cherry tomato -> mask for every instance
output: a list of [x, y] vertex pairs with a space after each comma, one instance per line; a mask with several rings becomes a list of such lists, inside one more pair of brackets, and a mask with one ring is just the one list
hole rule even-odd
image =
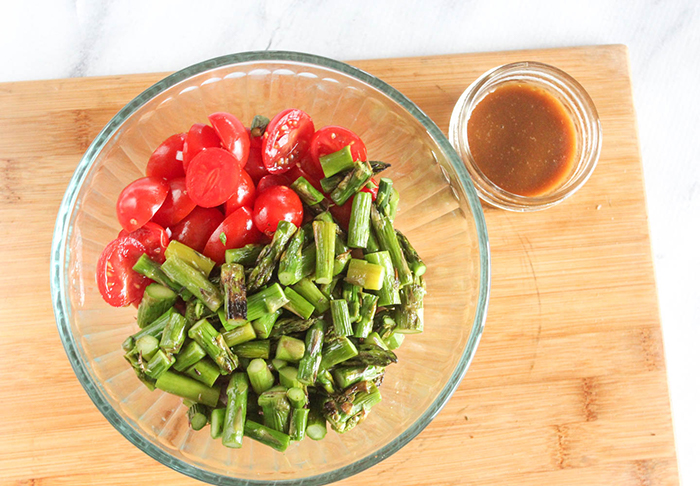
[[223, 112], [218, 112], [212, 114], [208, 117], [213, 127], [221, 140], [223, 147], [234, 155], [241, 166], [246, 163], [249, 155], [250, 143], [250, 138], [243, 124], [234, 115]]
[[323, 174], [320, 162], [320, 157], [339, 151], [345, 146], [350, 145], [352, 157], [354, 161], [367, 161], [367, 151], [365, 146], [361, 139], [353, 132], [345, 128], [337, 126], [326, 126], [315, 132], [311, 140], [309, 148], [309, 153], [313, 162], [314, 170], [314, 174], [323, 178]]
[[187, 134], [183, 150], [183, 166], [186, 174], [190, 162], [197, 155], [206, 148], [221, 147], [221, 141], [215, 130], [211, 127], [200, 123], [197, 123], [192, 126]]
[[214, 207], [224, 203], [236, 193], [239, 183], [241, 170], [235, 156], [220, 148], [209, 148], [200, 152], [190, 163], [187, 169], [186, 186], [189, 197], [198, 205], [204, 207]]
[[289, 186], [290, 184], [289, 180], [285, 175], [275, 174], [268, 174], [260, 179], [257, 186], [257, 190], [258, 194], [260, 194], [267, 189], [271, 187], [278, 186]]
[[256, 243], [259, 241], [261, 234], [253, 222], [252, 213], [251, 209], [247, 207], [240, 207], [224, 219], [222, 223], [214, 230], [204, 248], [203, 253], [210, 258], [218, 263], [223, 263], [225, 260], [225, 249], [244, 247], [247, 244]]
[[209, 208], [195, 207], [194, 210], [172, 229], [171, 239], [178, 241], [200, 252], [202, 252], [211, 234], [221, 223], [224, 219], [223, 215], [217, 208]]
[[262, 157], [265, 168], [271, 173], [283, 173], [289, 170], [306, 152], [314, 132], [314, 125], [309, 115], [299, 109], [289, 109], [276, 114], [267, 127], [263, 139]]
[[239, 208], [244, 206], [248, 207], [252, 207], [254, 203], [256, 195], [256, 188], [250, 176], [245, 170], [241, 170], [239, 184], [236, 193], [229, 199], [225, 202], [225, 212], [226, 217]]
[[268, 235], [272, 235], [276, 231], [278, 223], [283, 220], [291, 222], [298, 227], [301, 223], [303, 218], [303, 210], [301, 201], [296, 193], [288, 187], [284, 186], [274, 186], [259, 194], [255, 202], [253, 214], [253, 220], [259, 230]]
[[262, 137], [253, 137], [251, 134], [250, 143], [250, 149], [248, 159], [245, 165], [245, 169], [251, 177], [253, 181], [257, 184], [261, 178], [268, 174], [268, 172], [263, 163], [262, 158]]
[[378, 184], [374, 178], [369, 179], [371, 180], [359, 191], [368, 193], [372, 195], [372, 200], [375, 201], [377, 197], [378, 189]]
[[185, 176], [185, 171], [183, 165], [182, 153], [185, 140], [187, 133], [180, 133], [170, 137], [157, 147], [149, 159], [146, 169], [146, 176], [151, 177], [167, 179], [172, 179]]
[[128, 231], [133, 231], [139, 228], [149, 221], [162, 205], [166, 199], [169, 189], [167, 182], [161, 179], [150, 177], [145, 177], [136, 180], [127, 186], [120, 194], [117, 201], [117, 216], [120, 223], [123, 228]]
[[344, 230], [347, 230], [352, 210], [352, 203], [354, 196], [347, 201], [343, 205], [339, 206], [333, 205], [329, 209], [334, 218]]
[[153, 217], [152, 221], [164, 227], [172, 227], [180, 221], [192, 211], [196, 205], [190, 198], [186, 190], [186, 181], [184, 177], [168, 180], [170, 190], [163, 204]]
[[96, 271], [96, 280], [99, 291], [105, 301], [110, 305], [116, 307], [126, 306], [141, 299], [144, 291], [150, 280], [136, 272], [132, 268], [141, 255], [146, 252], [144, 246], [137, 240], [128, 236], [121, 236], [109, 243], [103, 251], [98, 261]]
[[142, 227], [130, 233], [123, 230], [119, 233], [119, 237], [127, 236], [136, 240], [144, 246], [146, 254], [153, 260], [162, 264], [165, 260], [165, 250], [169, 243], [169, 239], [168, 235], [163, 227], [153, 222], [148, 222]]
[[304, 177], [311, 185], [321, 192], [323, 192], [320, 182], [320, 179], [307, 170], [309, 166], [310, 157], [307, 154], [298, 165], [293, 166], [285, 175], [292, 183], [300, 177]]

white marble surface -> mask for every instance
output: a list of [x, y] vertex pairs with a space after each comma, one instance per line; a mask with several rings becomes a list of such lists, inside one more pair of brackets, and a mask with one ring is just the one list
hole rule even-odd
[[5, 0], [0, 18], [0, 82], [7, 81], [176, 70], [201, 60], [232, 52], [265, 49], [300, 50], [339, 59], [357, 59], [615, 43], [629, 45], [644, 167], [654, 256], [659, 293], [679, 461], [683, 485], [700, 485], [700, 416], [697, 412], [700, 395], [700, 298], [700, 163], [700, 4], [697, 0], [616, 2], [604, 1], [565, 2], [560, 0], [548, 2], [375, 0], [335, 1], [217, 1], [197, 2], [168, 1]]

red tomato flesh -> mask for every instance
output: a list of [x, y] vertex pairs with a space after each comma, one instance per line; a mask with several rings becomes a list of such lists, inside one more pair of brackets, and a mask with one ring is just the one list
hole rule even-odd
[[166, 181], [152, 177], [145, 177], [136, 180], [127, 186], [120, 194], [117, 201], [117, 217], [122, 227], [129, 232], [136, 230], [148, 222], [164, 203], [169, 191], [169, 187]]
[[141, 255], [146, 252], [145, 247], [137, 240], [128, 236], [121, 236], [109, 243], [103, 251], [98, 261], [96, 271], [96, 280], [99, 291], [105, 301], [110, 305], [116, 307], [126, 306], [141, 299], [146, 286], [150, 283], [150, 280], [136, 272], [132, 268]]
[[148, 222], [142, 227], [130, 233], [123, 230], [119, 233], [119, 237], [128, 236], [138, 241], [144, 246], [146, 254], [153, 260], [161, 264], [165, 261], [165, 250], [169, 243], [169, 238], [167, 233], [163, 227], [153, 222]]
[[146, 169], [146, 176], [151, 177], [167, 179], [172, 179], [186, 176], [182, 160], [183, 155], [182, 153], [187, 133], [181, 133], [172, 136], [167, 139], [159, 146], [155, 150], [149, 159]]
[[223, 221], [212, 233], [202, 253], [221, 265], [225, 260], [225, 250], [232, 248], [241, 248], [247, 244], [256, 243], [259, 241], [261, 235], [253, 222], [251, 209], [247, 207], [240, 207], [228, 216]]
[[239, 208], [244, 206], [248, 207], [252, 207], [254, 203], [256, 195], [256, 188], [249, 174], [245, 170], [241, 170], [239, 184], [237, 189], [233, 196], [226, 201], [225, 206], [225, 213], [227, 217], [229, 215], [234, 211]]
[[227, 150], [238, 160], [240, 165], [244, 165], [248, 158], [250, 146], [250, 139], [245, 127], [235, 116], [229, 113], [218, 112], [212, 114], [208, 117], [212, 125], [219, 137], [224, 148]]
[[224, 219], [223, 214], [216, 208], [204, 208], [198, 206], [187, 216], [179, 223], [171, 229], [171, 239], [176, 240], [200, 252], [202, 252], [208, 240], [212, 233], [221, 223]]
[[324, 177], [320, 162], [320, 157], [336, 152], [349, 145], [351, 152], [354, 161], [367, 161], [367, 151], [365, 146], [361, 139], [352, 131], [342, 127], [336, 126], [326, 126], [315, 132], [310, 142], [309, 149], [309, 153], [313, 162], [313, 166], [312, 173], [320, 178]]
[[271, 173], [283, 173], [289, 170], [306, 152], [314, 132], [314, 125], [309, 115], [299, 109], [289, 109], [276, 114], [267, 127], [263, 139], [262, 157], [265, 168]]
[[231, 153], [219, 148], [209, 148], [199, 153], [190, 163], [187, 169], [186, 186], [189, 197], [198, 205], [204, 207], [214, 207], [224, 203], [234, 195], [238, 188], [241, 170], [237, 160]]
[[171, 227], [179, 222], [193, 210], [196, 205], [189, 197], [186, 188], [186, 181], [184, 177], [168, 180], [170, 190], [163, 204], [153, 217], [152, 221], [164, 227]]
[[259, 194], [255, 202], [253, 214], [253, 220], [257, 228], [262, 232], [269, 236], [273, 235], [277, 228], [278, 223], [283, 220], [291, 222], [298, 227], [300, 226], [303, 218], [303, 209], [301, 201], [297, 194], [291, 188], [284, 186], [273, 186]]
[[289, 186], [290, 184], [289, 179], [285, 175], [275, 174], [268, 174], [260, 179], [257, 186], [257, 191], [259, 195], [266, 190], [271, 187], [278, 186]]
[[245, 169], [251, 177], [255, 184], [263, 177], [268, 174], [268, 172], [263, 163], [262, 158], [262, 137], [253, 137], [251, 134], [250, 141], [250, 149], [248, 159], [245, 165]]
[[190, 129], [187, 135], [183, 150], [183, 166], [186, 174], [190, 161], [203, 150], [207, 148], [221, 147], [221, 141], [215, 130], [206, 124], [196, 123]]

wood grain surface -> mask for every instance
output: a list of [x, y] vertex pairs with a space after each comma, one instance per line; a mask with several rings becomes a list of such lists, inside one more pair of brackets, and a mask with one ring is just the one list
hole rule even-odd
[[[485, 208], [493, 265], [492, 290], [486, 329], [475, 359], [458, 391], [428, 428], [394, 456], [341, 484], [468, 485], [676, 485], [678, 479], [644, 191], [626, 48], [622, 46], [591, 47], [352, 62], [389, 83], [411, 98], [446, 132], [452, 108], [463, 90], [485, 70], [510, 61], [533, 60], [554, 64], [574, 76], [588, 90], [599, 110], [604, 136], [602, 156], [595, 173], [579, 193], [555, 208], [528, 215]], [[196, 484], [145, 455], [113, 429], [91, 402], [73, 374], [58, 337], [51, 306], [48, 272], [53, 223], [63, 192], [83, 152], [104, 124], [128, 101], [164, 75], [152, 74], [0, 84], [0, 417], [0, 484], [32, 485], [125, 484]]]

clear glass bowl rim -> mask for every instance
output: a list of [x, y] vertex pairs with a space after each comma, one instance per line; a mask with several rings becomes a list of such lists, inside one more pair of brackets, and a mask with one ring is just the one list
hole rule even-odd
[[[412, 102], [397, 90], [379, 79], [359, 69], [339, 61], [310, 54], [288, 51], [251, 51], [217, 57], [192, 65], [170, 75], [148, 88], [128, 103], [109, 121], [92, 142], [80, 161], [70, 181], [58, 211], [53, 237], [50, 262], [50, 276], [52, 303], [59, 334], [72, 368], [89, 397], [104, 416], [126, 439], [157, 461], [179, 472], [199, 480], [214, 484], [235, 486], [276, 484], [281, 486], [304, 485], [309, 486], [326, 484], [352, 476], [380, 462], [396, 452], [418, 435], [440, 411], [452, 395], [463, 378], [474, 356], [484, 328], [490, 288], [490, 255], [487, 231], [483, 212], [478, 196], [463, 162], [435, 123]], [[430, 406], [411, 426], [381, 449], [348, 465], [326, 473], [292, 480], [261, 481], [235, 478], [213, 473], [194, 466], [173, 456], [144, 439], [139, 432], [132, 428], [110, 404], [90, 375], [80, 357], [76, 340], [71, 332], [68, 320], [69, 304], [63, 285], [65, 281], [68, 244], [71, 234], [70, 217], [77, 202], [78, 194], [96, 158], [107, 142], [130, 116], [158, 94], [190, 77], [213, 69], [256, 61], [287, 62], [314, 65], [334, 70], [362, 81], [388, 96], [404, 108], [421, 123], [445, 154], [462, 184], [475, 222], [479, 247], [480, 277], [477, 307], [468, 342], [460, 359], [449, 380]]]

